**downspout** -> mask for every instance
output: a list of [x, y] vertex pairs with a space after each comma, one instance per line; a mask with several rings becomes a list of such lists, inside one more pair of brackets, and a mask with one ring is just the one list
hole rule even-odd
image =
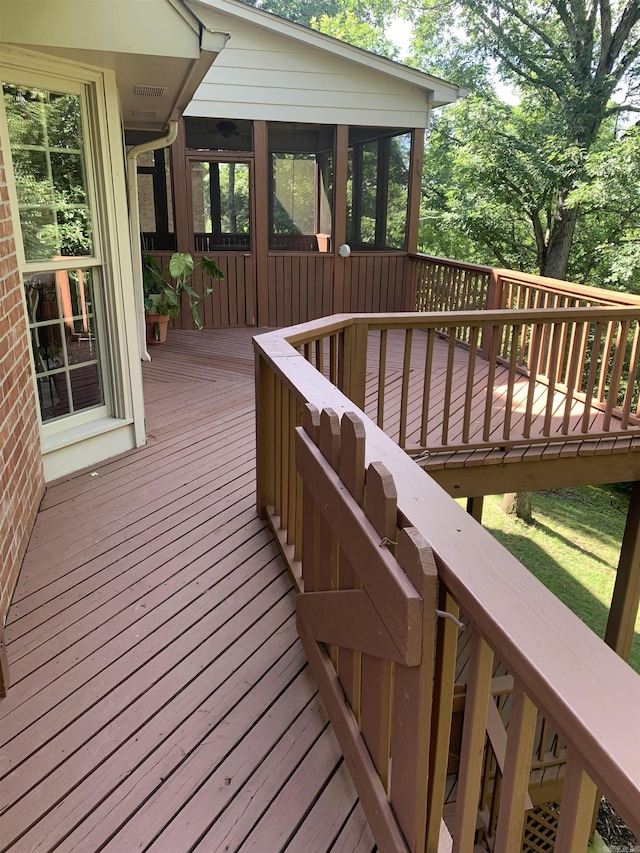
[[130, 216], [130, 222], [134, 294], [136, 310], [136, 320], [140, 358], [144, 361], [151, 361], [146, 344], [146, 334], [144, 300], [142, 264], [142, 255], [140, 251], [136, 253], [135, 248], [140, 246], [140, 221], [138, 199], [138, 182], [137, 159], [140, 154], [170, 146], [176, 139], [178, 131], [178, 121], [170, 121], [168, 131], [166, 135], [132, 147], [127, 154], [127, 182]]

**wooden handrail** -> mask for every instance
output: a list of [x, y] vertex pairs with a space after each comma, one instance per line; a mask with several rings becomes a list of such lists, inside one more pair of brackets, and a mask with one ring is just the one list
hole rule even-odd
[[[486, 707], [481, 697], [490, 693], [491, 660], [497, 656], [517, 682], [522, 708], [522, 725], [512, 727], [532, 739], [530, 703], [534, 704], [567, 744], [567, 803], [561, 814], [557, 851], [574, 850], [587, 837], [578, 817], [592, 808], [596, 788], [604, 793], [633, 832], [640, 835], [640, 740], [637, 736], [637, 710], [640, 706], [640, 678], [486, 531], [471, 518], [382, 431], [295, 348], [323, 334], [322, 322], [300, 327], [256, 337], [258, 506], [270, 519], [294, 571], [301, 556], [302, 522], [302, 486], [295, 476], [293, 432], [302, 419], [303, 404], [310, 402], [320, 410], [329, 406], [339, 417], [354, 410], [362, 422], [366, 439], [365, 465], [381, 460], [397, 485], [398, 526], [416, 528], [432, 548], [447, 610], [459, 607], [473, 625], [476, 649], [471, 668], [476, 674], [468, 686], [470, 693], [461, 764], [467, 782], [459, 787], [458, 817], [452, 822], [454, 843], [463, 845], [474, 815], [475, 765], [469, 761], [478, 742], [471, 721], [486, 728]], [[503, 789], [522, 774], [522, 750], [515, 741], [509, 744]], [[432, 748], [436, 751], [446, 729], [447, 688], [443, 703], [436, 692]], [[326, 328], [339, 335], [341, 325], [365, 322], [363, 318], [332, 318]], [[513, 839], [518, 823], [509, 817], [501, 839]], [[396, 318], [377, 318], [373, 321], [391, 328]], [[429, 796], [439, 798], [435, 778]], [[447, 685], [447, 677], [441, 673], [438, 683]], [[520, 808], [505, 795], [504, 803]], [[623, 695], [624, 701], [611, 701]]]

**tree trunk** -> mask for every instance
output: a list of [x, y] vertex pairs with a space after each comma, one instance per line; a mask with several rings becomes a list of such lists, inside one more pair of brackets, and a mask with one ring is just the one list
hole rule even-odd
[[504, 495], [502, 506], [503, 511], [509, 515], [515, 516], [528, 524], [532, 523], [532, 492], [525, 492], [523, 493], [508, 493]]
[[564, 205], [564, 196], [561, 192], [558, 197], [555, 218], [544, 257], [544, 262], [541, 270], [541, 274], [548, 277], [564, 280], [567, 274], [567, 269], [579, 212], [577, 207], [567, 209]]

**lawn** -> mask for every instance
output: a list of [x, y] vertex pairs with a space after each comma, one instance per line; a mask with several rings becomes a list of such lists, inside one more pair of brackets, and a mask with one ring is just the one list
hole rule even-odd
[[[534, 493], [533, 498], [533, 523], [529, 525], [504, 513], [501, 509], [502, 496], [491, 496], [484, 499], [483, 524], [498, 540], [602, 638], [604, 633], [626, 518], [628, 495], [609, 486], [590, 486], [580, 488]], [[636, 628], [630, 663], [640, 673], [640, 615], [636, 621]]]

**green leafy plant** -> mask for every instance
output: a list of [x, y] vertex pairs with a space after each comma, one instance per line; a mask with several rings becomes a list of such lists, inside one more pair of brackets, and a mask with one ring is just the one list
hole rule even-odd
[[[212, 287], [206, 288], [202, 294], [197, 293], [191, 285], [195, 264], [191, 254], [176, 252], [171, 256], [168, 266], [168, 277], [162, 270], [155, 258], [148, 255], [143, 255], [143, 278], [145, 311], [148, 315], [159, 314], [176, 318], [180, 311], [182, 293], [186, 295], [196, 327], [201, 330], [203, 325], [199, 310], [199, 307], [207, 296], [214, 292]], [[221, 280], [224, 276], [215, 261], [204, 256], [199, 263], [199, 267], [205, 275], [214, 280]], [[159, 338], [159, 328], [155, 333]]]

